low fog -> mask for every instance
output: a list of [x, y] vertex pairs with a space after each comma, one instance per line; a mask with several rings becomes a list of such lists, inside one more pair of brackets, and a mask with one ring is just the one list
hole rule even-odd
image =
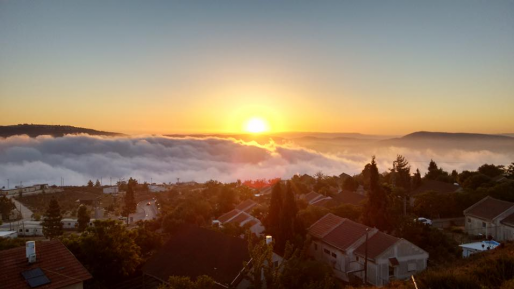
[[246, 142], [230, 138], [195, 138], [191, 137], [181, 138], [158, 136], [116, 137], [104, 137], [84, 135], [69, 135], [64, 137], [40, 136], [36, 138], [25, 136], [15, 136], [0, 140], [0, 186], [7, 186], [7, 178], [12, 188], [22, 182], [26, 185], [37, 183], [60, 184], [60, 178], [64, 178], [65, 185], [85, 185], [88, 180], [102, 179], [104, 185], [108, 185], [111, 178], [113, 184], [119, 179], [133, 177], [142, 182], [175, 182], [178, 177], [182, 181], [204, 182], [212, 179], [224, 182], [240, 180], [267, 178], [289, 178], [295, 174], [314, 174], [320, 171], [328, 175], [338, 175], [343, 172], [350, 174], [359, 173], [372, 155], [376, 155], [380, 171], [390, 168], [397, 154], [406, 156], [413, 169], [419, 168], [423, 174], [431, 158], [447, 171], [469, 169], [474, 170], [483, 163], [507, 164], [514, 160], [514, 153], [505, 151], [444, 149], [440, 151], [426, 148], [418, 149], [396, 146], [341, 146], [336, 150], [310, 149], [293, 142], [259, 144], [255, 142]]

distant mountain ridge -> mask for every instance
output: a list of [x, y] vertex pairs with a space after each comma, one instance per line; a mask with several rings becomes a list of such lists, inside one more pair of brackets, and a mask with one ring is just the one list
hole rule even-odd
[[445, 140], [513, 140], [513, 138], [507, 135], [484, 134], [474, 133], [456, 133], [438, 132], [434, 132], [421, 131], [415, 132], [401, 137], [401, 139], [409, 140], [420, 139]]
[[111, 132], [100, 131], [92, 129], [71, 126], [65, 125], [52, 125], [30, 124], [19, 124], [17, 125], [0, 126], [0, 137], [4, 137], [4, 138], [17, 135], [27, 135], [31, 137], [36, 137], [42, 135], [50, 135], [54, 137], [61, 137], [65, 135], [74, 134], [84, 134], [104, 136], [119, 136], [124, 134], [119, 133]]

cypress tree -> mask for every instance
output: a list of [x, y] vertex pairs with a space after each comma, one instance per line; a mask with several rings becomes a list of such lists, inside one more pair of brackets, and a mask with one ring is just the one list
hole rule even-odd
[[90, 216], [88, 212], [87, 213], [87, 209], [84, 205], [80, 205], [78, 211], [77, 215], [78, 223], [78, 228], [77, 228], [79, 232], [83, 232], [87, 227], [89, 222], [90, 222]]
[[129, 214], [134, 213], [136, 212], [137, 204], [135, 201], [134, 192], [132, 184], [131, 185], [129, 181], [129, 186], [128, 184], [127, 189], [124, 200], [125, 202], [124, 210], [124, 214], [128, 219]]
[[44, 216], [44, 220], [41, 224], [43, 228], [43, 233], [46, 238], [52, 239], [63, 234], [63, 225], [61, 221], [62, 217], [59, 204], [56, 199], [52, 197], [48, 208]]
[[281, 253], [285, 248], [286, 241], [290, 241], [295, 237], [296, 217], [298, 211], [291, 184], [292, 183], [288, 181], [281, 211], [280, 226], [280, 233], [277, 237], [277, 248]]
[[281, 216], [282, 200], [282, 196], [281, 183], [279, 180], [274, 186], [272, 190], [271, 198], [270, 203], [268, 214], [266, 220], [266, 229], [267, 233], [271, 235], [275, 238], [279, 238], [280, 232], [280, 227], [281, 223], [280, 220]]
[[363, 223], [369, 226], [375, 227], [381, 230], [385, 230], [389, 228], [389, 223], [387, 215], [387, 196], [384, 190], [379, 183], [379, 175], [377, 166], [375, 161], [375, 157], [373, 155], [371, 163], [366, 165], [369, 170], [370, 186], [367, 196], [367, 201], [363, 213]]

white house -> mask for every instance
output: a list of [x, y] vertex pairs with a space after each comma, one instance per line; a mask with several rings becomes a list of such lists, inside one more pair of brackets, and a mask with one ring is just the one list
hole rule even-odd
[[104, 187], [103, 189], [103, 193], [106, 194], [118, 194], [119, 192], [119, 190], [118, 186], [111, 186], [109, 187]]
[[14, 230], [18, 232], [18, 236], [43, 236], [43, 229], [40, 221], [21, 221], [19, 222], [14, 222], [12, 223], [13, 227], [13, 231]]
[[265, 229], [260, 220], [247, 213], [254, 209], [258, 204], [252, 200], [246, 200], [238, 205], [235, 209], [226, 213], [222, 215], [216, 220], [213, 221], [213, 224], [221, 224], [221, 226], [228, 223], [239, 224], [239, 226], [248, 226], [251, 232], [257, 235], [262, 235]]
[[497, 242], [492, 240], [493, 241], [486, 241], [470, 243], [459, 245], [462, 249], [462, 255], [465, 259], [466, 258], [473, 254], [480, 252], [491, 250], [499, 246], [501, 244]]
[[514, 203], [495, 199], [489, 196], [484, 198], [470, 207], [464, 210], [465, 222], [465, 230], [470, 235], [481, 235], [485, 237], [491, 236], [495, 240], [499, 241], [510, 240], [514, 240]]
[[49, 189], [49, 188], [48, 184], [35, 184], [31, 186], [15, 186], [15, 188], [11, 189], [2, 189], [1, 192], [6, 195], [17, 195], [21, 192], [23, 194], [37, 194], [41, 193], [46, 190], [47, 193]]
[[13, 238], [17, 238], [18, 236], [18, 235], [17, 231], [0, 231], [0, 238], [5, 238], [5, 239], [9, 238], [11, 239]]
[[309, 249], [310, 255], [319, 261], [325, 262], [331, 266], [336, 277], [346, 282], [358, 279], [363, 280], [365, 275], [365, 262], [367, 254], [367, 283], [377, 286], [387, 285], [393, 279], [405, 279], [427, 268], [428, 253], [406, 240], [383, 233], [378, 230], [329, 213], [312, 225], [307, 231], [313, 240]]
[[162, 192], [168, 191], [169, 190], [166, 186], [162, 185], [150, 184], [148, 187], [149, 191], [153, 193]]

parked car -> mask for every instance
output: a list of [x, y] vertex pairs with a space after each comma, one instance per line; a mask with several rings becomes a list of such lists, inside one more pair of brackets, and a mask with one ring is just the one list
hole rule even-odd
[[147, 206], [151, 205], [151, 202], [149, 202], [148, 201]]
[[414, 221], [422, 223], [426, 225], [432, 225], [432, 220], [431, 220], [427, 218], [420, 217], [414, 220]]

